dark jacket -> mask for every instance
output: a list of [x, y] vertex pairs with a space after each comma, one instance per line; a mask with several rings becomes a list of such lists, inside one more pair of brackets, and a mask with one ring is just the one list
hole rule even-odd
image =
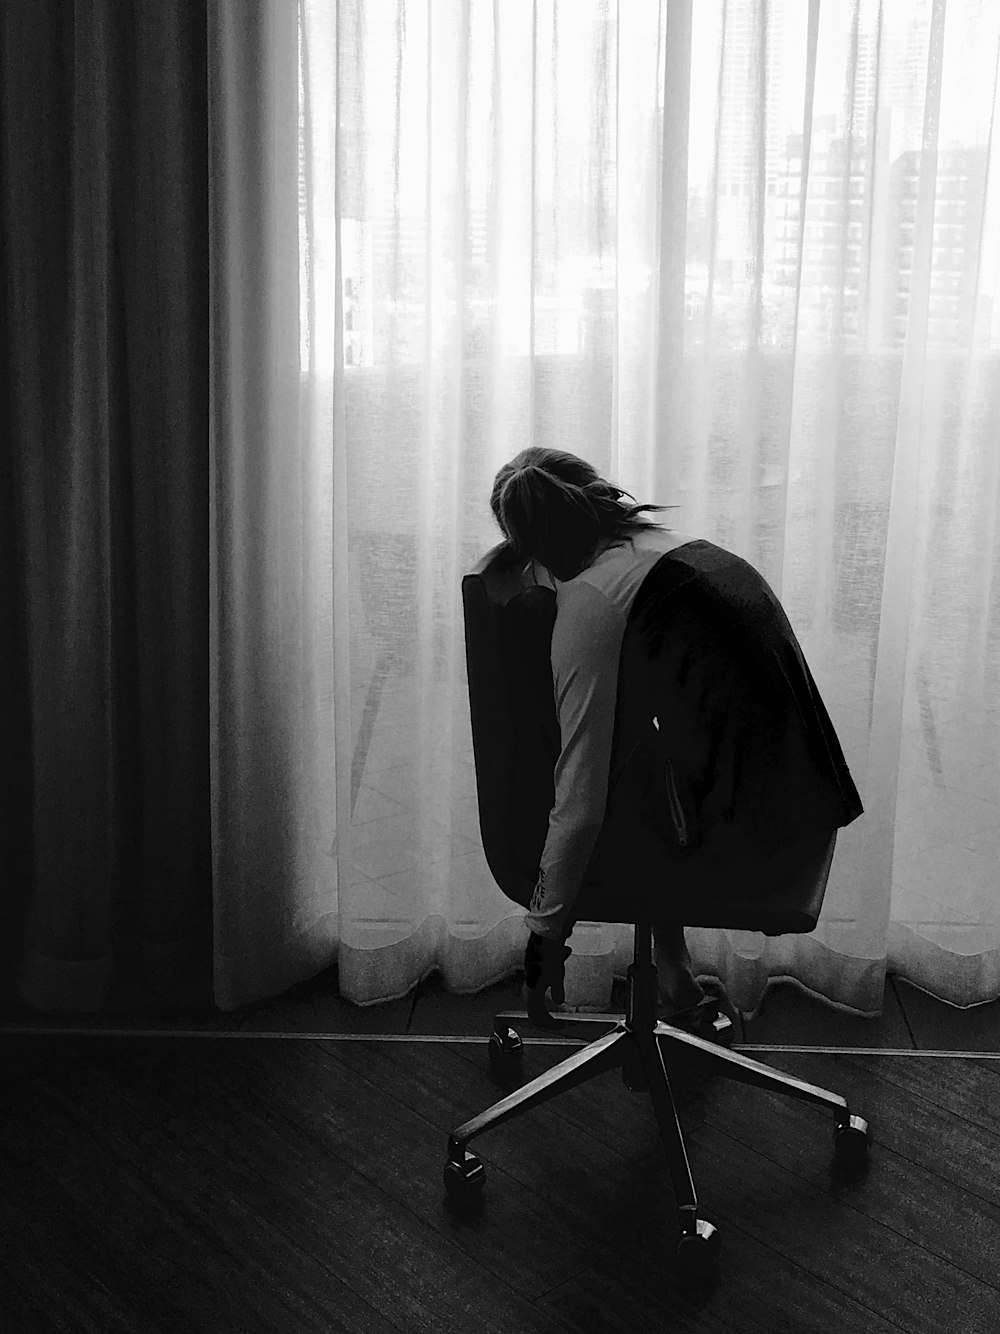
[[[800, 846], [815, 846], [817, 834], [847, 826], [864, 811], [832, 723], [786, 615], [766, 581], [750, 563], [712, 543], [698, 540], [663, 555], [644, 579], [629, 614], [621, 651], [615, 733], [604, 827], [573, 917], [599, 919], [610, 888], [626, 893], [628, 881], [653, 875], [666, 885], [731, 898], [764, 894], [771, 879], [794, 867]], [[549, 656], [556, 596], [548, 589], [532, 589], [509, 602], [502, 613], [502, 638], [516, 734], [516, 777], [510, 791], [507, 828], [512, 857], [528, 883], [539, 863], [553, 799], [552, 772], [560, 749]]]

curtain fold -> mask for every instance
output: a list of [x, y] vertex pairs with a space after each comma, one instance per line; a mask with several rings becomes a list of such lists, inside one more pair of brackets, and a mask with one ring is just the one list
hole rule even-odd
[[[751, 1013], [775, 977], [861, 1013], [879, 1012], [887, 967], [957, 1005], [1000, 996], [1000, 930], [994, 888], [998, 853], [996, 436], [1000, 409], [999, 218], [996, 123], [1000, 11], [972, 0], [664, 0], [636, 6], [589, 0], [480, 4], [462, 0], [258, 0], [239, 6], [209, 5], [213, 202], [213, 699], [217, 1002], [229, 1009], [336, 962], [342, 994], [360, 1004], [402, 994], [435, 968], [452, 991], [475, 991], [520, 965], [525, 938], [521, 914], [492, 884], [479, 841], [459, 594], [461, 574], [498, 537], [487, 503], [494, 471], [527, 443], [571, 449], [644, 500], [682, 506], [667, 521], [750, 559], [780, 596], [836, 726], [867, 812], [839, 838], [822, 920], [808, 938], [691, 931], [691, 957]], [[631, 957], [628, 930], [581, 923], [566, 983], [569, 1000], [602, 1007]]]
[[[330, 500], [333, 451], [310, 426], [312, 405], [300, 372], [300, 191], [299, 30], [295, 4], [221, 3], [208, 8], [210, 229], [213, 267], [211, 306], [211, 448], [210, 452], [212, 820], [216, 1003], [225, 1010], [280, 991], [334, 962], [337, 937], [334, 864], [332, 546]], [[319, 142], [330, 126], [315, 124], [315, 104], [309, 132]]]
[[0, 8], [0, 266], [4, 275], [2, 374], [6, 428], [3, 567], [5, 780], [12, 790], [3, 810], [5, 1007], [97, 1013], [115, 1003], [139, 1009], [184, 991], [207, 1000], [211, 966], [211, 887], [209, 879], [207, 436], [207, 134], [204, 12], [180, 0], [76, 3], [42, 0]]

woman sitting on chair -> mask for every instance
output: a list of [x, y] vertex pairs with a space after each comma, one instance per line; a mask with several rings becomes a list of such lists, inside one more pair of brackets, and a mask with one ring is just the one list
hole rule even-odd
[[[527, 921], [531, 934], [524, 959], [530, 1011], [541, 1013], [548, 988], [557, 1004], [563, 1000], [564, 962], [571, 951], [565, 943], [574, 926], [573, 907], [604, 821], [615, 720], [619, 660], [628, 614], [646, 575], [663, 555], [695, 539], [642, 517], [643, 512], [672, 507], [623, 503], [627, 492], [599, 476], [590, 464], [568, 452], [529, 447], [497, 472], [491, 496], [491, 509], [516, 558], [523, 561], [534, 582], [555, 590], [557, 613], [551, 641], [551, 665], [561, 744], [553, 780], [555, 797]], [[715, 1016], [718, 1001], [707, 995], [694, 976], [682, 926], [652, 924], [661, 1016], [697, 1031]]]

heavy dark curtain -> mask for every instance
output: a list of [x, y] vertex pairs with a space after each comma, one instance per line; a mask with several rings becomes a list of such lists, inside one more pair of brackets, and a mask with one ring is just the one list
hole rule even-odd
[[0, 985], [5, 1013], [88, 1012], [178, 1005], [210, 998], [212, 912], [210, 845], [208, 621], [208, 171], [206, 20], [203, 4], [188, 0], [6, 0], [0, 8], [0, 403], [4, 445], [0, 452]]

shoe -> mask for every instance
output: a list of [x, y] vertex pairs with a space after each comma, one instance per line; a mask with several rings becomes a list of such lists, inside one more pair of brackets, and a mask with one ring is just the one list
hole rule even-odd
[[664, 1010], [658, 1014], [657, 1019], [706, 1040], [716, 1040], [713, 1025], [720, 1012], [719, 999], [713, 995], [706, 995], [698, 1002], [692, 1006], [681, 1009]]
[[721, 989], [709, 984], [706, 995], [696, 1005], [683, 1009], [667, 1010], [658, 1014], [658, 1019], [700, 1038], [728, 1047], [743, 1041], [741, 1017]]
[[718, 1009], [718, 1016], [729, 1023], [728, 1035], [721, 1038], [729, 1046], [734, 1042], [741, 1044], [746, 1041], [742, 1015], [738, 1008], [732, 1003], [724, 986], [715, 980], [706, 980], [702, 985], [704, 990], [715, 999]]

